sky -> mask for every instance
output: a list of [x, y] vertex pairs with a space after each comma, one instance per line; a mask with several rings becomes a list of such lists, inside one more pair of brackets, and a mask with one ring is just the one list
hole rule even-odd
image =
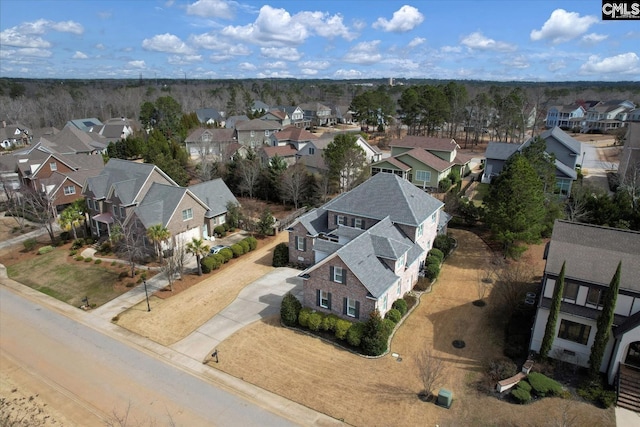
[[246, 1], [216, 0], [53, 0], [0, 0], [0, 77], [53, 78], [134, 78], [227, 79], [268, 78], [328, 79], [419, 78], [453, 80], [520, 81], [640, 81], [640, 21], [602, 20], [602, 0], [431, 0], [330, 0]]

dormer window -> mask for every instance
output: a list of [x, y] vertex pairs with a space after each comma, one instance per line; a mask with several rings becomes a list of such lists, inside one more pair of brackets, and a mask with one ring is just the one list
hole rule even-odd
[[50, 170], [52, 171], [56, 171], [57, 169], [57, 163], [55, 162], [50, 162]]

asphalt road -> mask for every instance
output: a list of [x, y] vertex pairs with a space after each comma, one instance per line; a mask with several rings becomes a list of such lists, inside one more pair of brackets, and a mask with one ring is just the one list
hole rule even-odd
[[56, 390], [66, 399], [74, 402], [79, 419], [73, 420], [84, 426], [103, 425], [116, 422], [114, 413], [123, 416], [128, 413], [130, 425], [223, 426], [286, 426], [294, 424], [240, 397], [217, 388], [211, 383], [165, 362], [151, 354], [129, 346], [94, 329], [29, 300], [0, 285], [0, 361], [10, 361]]

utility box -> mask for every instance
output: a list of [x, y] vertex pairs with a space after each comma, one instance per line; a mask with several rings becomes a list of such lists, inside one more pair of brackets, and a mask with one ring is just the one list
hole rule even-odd
[[436, 403], [439, 406], [449, 409], [452, 403], [453, 393], [447, 389], [441, 388], [438, 395]]

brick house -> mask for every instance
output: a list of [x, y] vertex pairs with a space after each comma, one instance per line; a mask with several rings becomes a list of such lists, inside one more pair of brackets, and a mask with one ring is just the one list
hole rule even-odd
[[366, 319], [371, 311], [378, 310], [382, 316], [392, 307], [392, 303], [412, 289], [417, 280], [427, 253], [430, 249], [441, 225], [440, 220], [444, 204], [406, 181], [392, 174], [378, 174], [352, 190], [335, 198], [321, 207], [313, 210], [298, 219], [289, 229], [289, 260], [309, 267], [300, 274], [304, 280], [303, 291], [303, 305], [327, 313], [333, 313], [343, 318], [353, 320]]

